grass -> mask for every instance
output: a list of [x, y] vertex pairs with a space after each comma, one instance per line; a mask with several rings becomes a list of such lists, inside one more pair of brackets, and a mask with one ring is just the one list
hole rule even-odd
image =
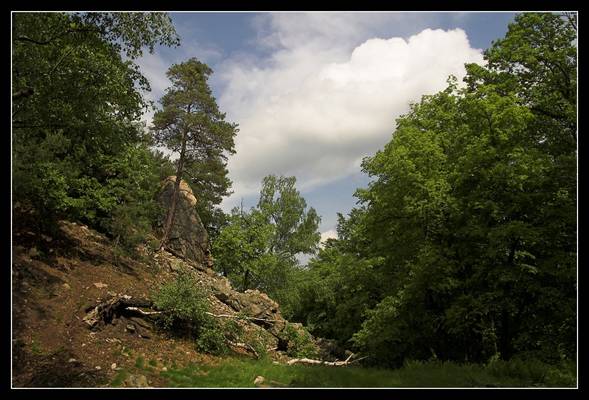
[[115, 376], [110, 384], [113, 387], [121, 387], [121, 386], [126, 378], [127, 378], [129, 374], [127, 370], [121, 369]]
[[144, 359], [142, 356], [138, 356], [135, 363], [135, 367], [139, 369], [143, 369], [144, 367], [145, 360]]
[[358, 367], [354, 366], [346, 367], [312, 366], [296, 365], [290, 366], [273, 364], [269, 359], [256, 361], [250, 359], [228, 358], [218, 366], [192, 365], [178, 369], [173, 368], [159, 374], [167, 380], [167, 387], [255, 387], [253, 380], [260, 374], [271, 387], [459, 387], [532, 387], [536, 386], [559, 387], [574, 387], [576, 382], [574, 364], [551, 366], [537, 362], [512, 361], [508, 362], [497, 361], [491, 365], [463, 364], [448, 362], [408, 362], [404, 367], [395, 370]]

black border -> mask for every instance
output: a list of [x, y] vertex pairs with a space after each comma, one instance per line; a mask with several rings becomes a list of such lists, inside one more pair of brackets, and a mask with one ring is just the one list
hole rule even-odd
[[[316, 1], [274, 1], [264, 0], [246, 1], [230, 0], [213, 2], [168, 0], [164, 1], [116, 1], [104, 0], [94, 3], [66, 0], [48, 3], [34, 2], [13, 2], [5, 4], [10, 7], [4, 15], [4, 55], [9, 58], [5, 66], [4, 93], [6, 134], [2, 135], [3, 140], [5, 185], [9, 185], [11, 173], [10, 116], [10, 20], [12, 11], [61, 10], [118, 11], [300, 11], [540, 11], [552, 10], [579, 12], [579, 68], [578, 72], [579, 94], [579, 127], [582, 127], [582, 88], [585, 82], [583, 72], [584, 60], [581, 49], [584, 45], [581, 36], [585, 29], [582, 2], [565, 0], [555, 1], [514, 1], [496, 0], [491, 2], [459, 1], [435, 2], [431, 1], [411, 2], [366, 0], [353, 2], [334, 2], [326, 4]], [[267, 390], [233, 389], [52, 389], [11, 389], [11, 368], [10, 349], [6, 349], [2, 366], [7, 368], [2, 380], [2, 394], [17, 398], [54, 396], [79, 399], [83, 397], [137, 399], [167, 399], [179, 397], [204, 399], [234, 397], [269, 398], [288, 398], [305, 399], [309, 398], [338, 399], [349, 397], [398, 399], [423, 398], [494, 398], [507, 396], [526, 397], [567, 397], [580, 398], [586, 386], [583, 375], [586, 359], [582, 321], [582, 295], [579, 289], [578, 339], [579, 376], [578, 389], [453, 389], [271, 389]], [[11, 261], [11, 214], [12, 204], [9, 188], [5, 190], [3, 216], [7, 219], [3, 230], [6, 234], [3, 256], [8, 259], [4, 266], [5, 285], [4, 296], [3, 321], [10, 321], [11, 285], [9, 277]], [[583, 168], [586, 164], [581, 151], [586, 144], [583, 135], [579, 135], [578, 153], [578, 249], [583, 248], [581, 223], [588, 212], [583, 206], [584, 190]], [[585, 274], [582, 251], [578, 253], [579, 288], [584, 287], [581, 283]], [[10, 323], [4, 323], [2, 344], [11, 341]]]

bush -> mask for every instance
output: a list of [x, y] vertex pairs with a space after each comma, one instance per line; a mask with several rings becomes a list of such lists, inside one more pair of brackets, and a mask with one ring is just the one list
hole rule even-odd
[[214, 318], [207, 314], [209, 307], [206, 296], [203, 292], [199, 290], [197, 284], [193, 278], [185, 274], [177, 275], [176, 280], [162, 285], [159, 291], [153, 295], [154, 306], [164, 311], [160, 320], [161, 326], [165, 329], [177, 334], [187, 334], [196, 340], [196, 346], [199, 351], [214, 354], [224, 354], [227, 350], [223, 328]]
[[311, 336], [303, 327], [297, 328], [292, 324], [287, 324], [287, 325], [284, 331], [285, 335], [284, 339], [288, 341], [287, 354], [292, 357], [316, 357], [318, 352], [315, 344]]
[[213, 320], [211, 320], [202, 326], [198, 337], [196, 341], [196, 346], [199, 351], [217, 355], [226, 354], [228, 349], [225, 342], [225, 337], [220, 325]]
[[165, 311], [161, 318], [161, 323], [165, 329], [171, 329], [187, 323], [197, 328], [204, 326], [212, 318], [207, 314], [208, 310], [208, 304], [205, 294], [199, 290], [195, 281], [187, 275], [182, 274], [177, 276], [176, 280], [162, 285], [159, 291], [153, 295], [154, 305], [158, 308]]

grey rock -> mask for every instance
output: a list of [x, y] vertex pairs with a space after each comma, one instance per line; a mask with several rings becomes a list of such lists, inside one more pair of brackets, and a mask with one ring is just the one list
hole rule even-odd
[[[208, 235], [196, 210], [197, 200], [190, 187], [183, 179], [180, 184], [180, 190], [176, 206], [176, 211], [174, 220], [166, 247], [174, 253], [184, 258], [206, 266], [212, 267], [212, 258], [210, 254], [209, 240]], [[165, 211], [161, 218], [159, 226], [159, 233], [163, 235], [163, 230], [167, 216], [167, 212], [171, 207], [174, 185], [176, 176], [169, 176], [163, 182], [158, 198], [159, 203]]]

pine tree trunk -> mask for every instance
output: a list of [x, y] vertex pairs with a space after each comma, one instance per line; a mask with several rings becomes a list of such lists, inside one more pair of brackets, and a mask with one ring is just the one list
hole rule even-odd
[[171, 202], [170, 209], [169, 209], [164, 228], [164, 232], [161, 241], [159, 250], [162, 250], [167, 244], [175, 216], [177, 200], [179, 195], [179, 190], [182, 177], [186, 146], [186, 135], [184, 132], [182, 139], [182, 144], [181, 151], [176, 174], [176, 179], [174, 185]]

